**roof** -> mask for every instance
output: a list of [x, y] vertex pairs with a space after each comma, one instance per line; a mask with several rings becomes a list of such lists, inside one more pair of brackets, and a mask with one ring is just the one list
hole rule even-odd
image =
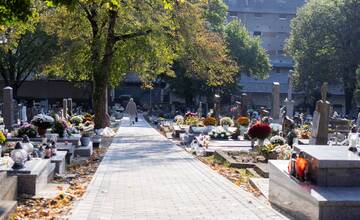
[[229, 11], [246, 12], [274, 13], [295, 14], [298, 8], [305, 4], [306, 0], [224, 0], [224, 2], [228, 5]]

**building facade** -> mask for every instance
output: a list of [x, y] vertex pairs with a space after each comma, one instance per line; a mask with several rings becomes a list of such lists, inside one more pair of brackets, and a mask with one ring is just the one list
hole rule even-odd
[[[284, 51], [284, 46], [290, 34], [290, 22], [296, 15], [297, 10], [306, 3], [306, 0], [224, 0], [228, 7], [228, 20], [238, 19], [247, 29], [252, 36], [256, 36], [261, 38], [263, 48], [267, 51], [273, 68], [269, 74], [269, 78], [265, 80], [259, 80], [252, 77], [249, 77], [244, 74], [239, 81], [239, 85], [243, 87], [243, 91], [247, 93], [251, 98], [253, 107], [264, 106], [271, 107], [271, 102], [272, 82], [280, 82], [281, 101], [284, 101], [288, 88], [289, 73], [293, 68], [293, 61]], [[344, 112], [344, 106], [343, 91], [337, 87], [332, 89], [330, 85], [329, 92], [330, 101], [335, 105], [337, 111]], [[300, 104], [303, 100], [301, 93], [294, 92], [294, 98], [297, 104]]]

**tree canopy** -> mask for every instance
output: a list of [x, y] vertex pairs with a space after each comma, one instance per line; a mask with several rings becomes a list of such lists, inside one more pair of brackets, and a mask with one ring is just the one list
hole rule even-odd
[[228, 44], [231, 56], [236, 62], [239, 66], [239, 72], [254, 76], [263, 79], [267, 77], [271, 69], [271, 66], [269, 58], [264, 48], [262, 48], [260, 38], [256, 37], [251, 37], [249, 33], [243, 25], [237, 20], [233, 20], [233, 21], [227, 24], [225, 28], [225, 32], [226, 40]]
[[28, 29], [23, 32], [15, 34], [16, 30], [12, 30], [12, 35], [7, 36], [7, 42], [0, 45], [0, 73], [4, 81], [6, 86], [11, 86], [14, 90], [14, 97], [17, 97], [17, 92], [26, 79], [31, 75], [35, 76], [41, 73], [46, 64], [48, 64], [57, 52], [58, 46], [56, 36], [50, 36], [42, 29], [41, 25], [36, 25], [35, 30]]
[[356, 81], [356, 76], [355, 72], [360, 64], [360, 1], [356, 0], [310, 0], [304, 7], [299, 10], [297, 15], [293, 20], [291, 24], [291, 34], [286, 46], [287, 51], [291, 55], [295, 62], [295, 75], [298, 88], [302, 89], [306, 94], [308, 98], [314, 95], [319, 89], [321, 84], [326, 81], [332, 84], [343, 84], [346, 98], [346, 111], [350, 112]]
[[33, 7], [33, 0], [3, 0], [1, 1], [0, 2], [0, 26], [3, 25], [7, 25], [14, 22], [19, 21], [25, 21], [34, 14]]

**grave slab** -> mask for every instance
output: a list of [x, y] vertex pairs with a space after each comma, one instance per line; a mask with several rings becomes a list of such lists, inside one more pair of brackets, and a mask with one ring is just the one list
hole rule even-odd
[[249, 183], [255, 188], [260, 191], [263, 196], [267, 199], [269, 199], [269, 179], [267, 178], [250, 178]]
[[74, 156], [77, 157], [90, 157], [92, 155], [93, 151], [93, 145], [91, 141], [88, 146], [80, 146], [75, 148], [74, 152]]
[[60, 175], [65, 173], [66, 171], [66, 158], [67, 152], [65, 151], [57, 151], [56, 155], [50, 158], [51, 163], [54, 163], [55, 165], [55, 174], [60, 174]]
[[8, 220], [11, 215], [12, 214], [16, 212], [17, 202], [18, 201], [1, 201], [0, 199], [0, 220]]
[[9, 176], [6, 171], [2, 171], [1, 173], [0, 171], [0, 200], [16, 200], [17, 196], [17, 177], [15, 176]]
[[216, 151], [243, 151], [247, 152], [251, 150], [251, 141], [243, 141], [225, 140], [226, 141], [218, 140], [211, 140], [209, 143], [208, 147], [206, 150], [207, 154], [212, 154]]
[[268, 162], [270, 167], [269, 190], [269, 200], [271, 204], [288, 213], [295, 219], [300, 220], [349, 220], [360, 219], [360, 187], [323, 187], [301, 182], [294, 178], [290, 177], [287, 170], [288, 163], [287, 159], [283, 161], [279, 160], [275, 161], [272, 160]]
[[58, 151], [65, 151], [67, 153], [66, 156], [66, 163], [69, 164], [70, 164], [74, 157], [75, 146], [73, 144], [69, 143], [58, 143], [56, 144], [57, 150]]
[[53, 177], [55, 168], [55, 164], [50, 163], [50, 159], [33, 159], [25, 163], [25, 168], [17, 170], [10, 169], [6, 172], [10, 175], [18, 177], [18, 194], [36, 195], [36, 193], [44, 187], [48, 182]]
[[305, 157], [309, 162], [311, 181], [315, 184], [319, 186], [336, 187], [336, 186], [347, 187], [360, 187], [360, 156], [356, 153], [350, 152], [347, 146], [338, 146], [316, 145], [299, 145], [294, 148], [297, 152], [303, 151], [305, 153]]

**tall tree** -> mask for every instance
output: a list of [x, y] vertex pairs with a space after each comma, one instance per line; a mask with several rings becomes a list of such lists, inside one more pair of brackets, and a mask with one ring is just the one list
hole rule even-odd
[[[39, 24], [34, 31], [30, 30], [29, 29], [17, 36], [12, 35], [12, 37], [8, 36], [6, 43], [0, 45], [0, 73], [4, 81], [6, 86], [11, 86], [13, 89], [14, 98], [17, 98], [17, 92], [24, 82], [30, 75], [35, 76], [41, 74], [45, 65], [53, 58], [57, 51], [57, 41], [55, 36], [50, 36], [42, 30], [42, 28]], [[15, 33], [17, 30], [13, 30]]]
[[291, 33], [286, 46], [287, 51], [291, 55], [295, 62], [295, 73], [297, 86], [305, 92], [307, 97], [313, 96], [324, 81], [334, 84], [342, 84], [345, 92], [346, 110], [347, 114], [351, 110], [353, 97], [356, 84], [356, 76], [355, 72], [360, 63], [360, 1], [356, 0], [335, 0], [331, 1], [325, 0], [310, 0], [304, 7], [299, 10], [297, 15], [291, 23]]
[[[63, 41], [62, 49], [63, 53], [48, 70], [59, 75], [68, 77], [70, 79], [80, 80], [88, 79], [93, 81], [93, 109], [95, 113], [95, 128], [102, 128], [109, 125], [107, 96], [108, 86], [118, 84], [120, 79], [128, 72], [133, 71], [140, 73], [143, 78], [151, 78], [160, 73], [171, 73], [170, 66], [175, 55], [174, 50], [175, 45], [172, 45], [174, 25], [172, 12], [175, 5], [180, 4], [176, 1], [154, 0], [150, 1], [134, 0], [119, 1], [115, 0], [77, 0], [65, 1], [67, 7], [59, 6], [54, 10], [49, 10], [46, 19], [49, 31], [57, 34]], [[65, 3], [61, 0], [54, 3]]]
[[34, 14], [33, 7], [33, 0], [4, 0], [0, 1], [0, 28], [2, 24], [3, 25], [8, 25], [11, 23], [18, 21], [25, 21]]
[[227, 43], [228, 43], [231, 56], [237, 63], [239, 67], [239, 72], [254, 76], [262, 79], [267, 77], [271, 69], [271, 65], [267, 54], [264, 48], [262, 48], [260, 38], [255, 37], [251, 37], [249, 33], [243, 25], [237, 20], [233, 20], [225, 26], [225, 34]]
[[189, 1], [177, 7], [176, 16], [178, 20], [179, 26], [177, 30], [177, 37], [181, 49], [178, 52], [178, 56], [174, 63], [173, 68], [176, 78], [167, 78], [167, 81], [178, 96], [184, 98], [188, 106], [193, 105], [194, 98], [199, 95], [204, 95], [209, 91], [209, 87], [218, 87], [229, 83], [234, 82], [234, 78], [237, 73], [237, 67], [230, 57], [225, 40], [220, 32], [224, 23], [223, 17], [226, 13], [221, 15], [210, 11], [217, 7], [212, 7], [210, 2], [220, 2], [218, 1], [211, 1], [207, 2], [199, 1]]

